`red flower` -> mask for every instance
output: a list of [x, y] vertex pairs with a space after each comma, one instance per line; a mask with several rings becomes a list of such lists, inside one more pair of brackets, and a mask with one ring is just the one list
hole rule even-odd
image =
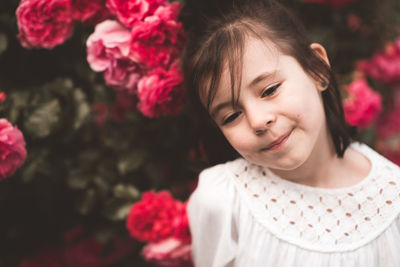
[[142, 20], [146, 17], [152, 15], [159, 6], [167, 4], [167, 0], [107, 0], [106, 4], [111, 13], [114, 14], [121, 23], [128, 27], [132, 27], [136, 22]]
[[178, 217], [182, 216], [182, 210], [180, 206], [181, 204], [173, 199], [169, 192], [165, 191], [162, 191], [157, 194], [153, 192], [149, 192], [143, 193], [141, 201], [134, 204], [132, 207], [128, 216], [126, 225], [132, 237], [144, 242], [156, 242], [174, 236], [177, 232], [176, 226], [178, 228], [180, 224], [175, 222], [181, 220]]
[[344, 101], [343, 105], [345, 113], [345, 117], [347, 122], [352, 125], [363, 127], [365, 127], [372, 123], [381, 110], [382, 107], [381, 102], [381, 95], [373, 91], [368, 85], [364, 79], [360, 79], [353, 82], [347, 87], [350, 97]]
[[183, 45], [184, 39], [184, 33], [182, 24], [176, 20], [181, 7], [178, 3], [173, 3], [167, 6], [162, 6], [158, 8], [153, 16], [146, 17], [144, 21], [139, 21], [132, 26], [132, 40], [130, 50], [131, 55], [143, 63], [150, 67], [162, 67], [166, 68], [178, 57]]
[[73, 30], [73, 26], [72, 9], [70, 0], [22, 0], [16, 12], [19, 31], [18, 37], [22, 45], [27, 48], [43, 48], [50, 49], [65, 42], [72, 34]]
[[173, 238], [169, 238], [156, 243], [151, 243], [147, 245], [143, 248], [142, 253], [143, 257], [148, 261], [164, 267], [176, 267], [183, 266], [188, 267], [193, 266], [191, 255], [191, 244], [186, 242], [182, 242], [181, 240]]
[[72, 0], [73, 14], [73, 18], [86, 24], [90, 25], [94, 25], [110, 17], [110, 13], [106, 6], [106, 0]]
[[138, 94], [139, 102], [137, 108], [146, 116], [151, 118], [163, 115], [177, 115], [182, 110], [184, 103], [184, 90], [182, 85], [183, 79], [178, 67], [175, 63], [168, 72], [162, 69], [157, 69], [141, 79], [138, 84]]
[[336, 8], [340, 8], [344, 6], [352, 3], [358, 1], [356, 0], [302, 0], [305, 2], [314, 3], [323, 4], [332, 7]]
[[400, 83], [400, 39], [399, 39], [393, 43], [388, 45], [385, 52], [376, 54], [370, 60], [366, 60], [360, 61], [358, 65], [359, 69], [365, 72], [369, 76], [377, 80], [390, 84], [396, 83]]
[[17, 127], [13, 127], [6, 119], [0, 119], [0, 180], [10, 176], [22, 165], [26, 157], [25, 141], [22, 133]]
[[107, 85], [121, 91], [125, 91], [131, 94], [136, 94], [138, 82], [143, 75], [143, 71], [140, 65], [130, 59], [126, 58], [121, 58], [117, 59], [115, 58], [111, 58], [109, 68], [105, 71], [104, 76], [105, 81]]

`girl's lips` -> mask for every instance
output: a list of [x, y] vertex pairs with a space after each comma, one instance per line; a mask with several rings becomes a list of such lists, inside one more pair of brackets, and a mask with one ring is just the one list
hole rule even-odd
[[272, 150], [276, 150], [282, 147], [286, 142], [291, 134], [293, 130], [292, 128], [289, 132], [284, 134], [274, 141], [270, 143], [267, 147], [260, 149], [263, 151]]

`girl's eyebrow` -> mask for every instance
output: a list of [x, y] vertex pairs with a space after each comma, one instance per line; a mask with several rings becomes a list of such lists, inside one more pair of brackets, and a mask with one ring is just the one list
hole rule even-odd
[[252, 80], [252, 81], [248, 86], [248, 88], [250, 88], [254, 87], [259, 83], [266, 80], [272, 79], [277, 73], [277, 71], [272, 71], [274, 72], [264, 72], [262, 73]]

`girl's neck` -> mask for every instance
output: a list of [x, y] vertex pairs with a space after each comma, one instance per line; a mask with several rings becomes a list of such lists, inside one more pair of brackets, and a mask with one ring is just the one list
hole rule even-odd
[[275, 174], [284, 179], [297, 183], [309, 186], [323, 188], [336, 188], [347, 187], [358, 183], [366, 177], [371, 167], [369, 160], [363, 155], [357, 151], [349, 147], [345, 152], [344, 155], [341, 159], [337, 156], [333, 142], [322, 142], [320, 146], [316, 146], [307, 161], [299, 167], [293, 170], [288, 171], [271, 169]]

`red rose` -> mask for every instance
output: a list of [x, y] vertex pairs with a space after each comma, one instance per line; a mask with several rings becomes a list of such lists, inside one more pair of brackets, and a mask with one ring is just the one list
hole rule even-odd
[[388, 45], [385, 52], [376, 54], [370, 60], [366, 60], [362, 61], [358, 64], [359, 69], [365, 72], [369, 76], [374, 79], [379, 80], [388, 84], [400, 83], [400, 39], [399, 39], [393, 43]]
[[348, 4], [350, 4], [357, 1], [358, 0], [303, 0], [304, 2], [315, 3], [323, 4], [328, 6], [336, 8], [340, 8]]
[[73, 26], [72, 9], [70, 0], [22, 0], [16, 12], [19, 31], [18, 37], [22, 45], [27, 48], [43, 48], [50, 49], [65, 42], [72, 34], [73, 30]]
[[17, 127], [13, 127], [6, 119], [0, 119], [0, 180], [10, 176], [22, 165], [26, 157], [25, 141], [22, 133]]
[[345, 117], [347, 122], [352, 125], [363, 127], [365, 127], [372, 123], [381, 110], [382, 109], [381, 100], [381, 95], [373, 91], [368, 85], [364, 79], [360, 79], [353, 82], [347, 87], [350, 97], [344, 101], [343, 105], [345, 113]]
[[139, 102], [137, 108], [146, 116], [151, 118], [163, 115], [177, 115], [182, 110], [184, 103], [184, 90], [182, 85], [183, 79], [181, 74], [177, 65], [173, 65], [169, 72], [162, 69], [157, 69], [141, 79], [138, 84], [138, 96]]
[[121, 23], [128, 27], [132, 27], [136, 22], [142, 20], [146, 17], [152, 15], [159, 6], [167, 4], [167, 0], [107, 0], [106, 4], [111, 13], [114, 14]]
[[175, 60], [178, 57], [183, 45], [184, 39], [184, 33], [182, 24], [176, 20], [181, 7], [178, 3], [173, 3], [167, 6], [162, 6], [158, 8], [153, 16], [147, 17], [144, 21], [140, 21], [134, 24], [132, 28], [132, 40], [130, 50], [131, 55], [143, 63], [150, 67], [161, 67], [168, 68], [169, 64]]
[[173, 199], [169, 192], [165, 191], [162, 191], [157, 194], [153, 192], [149, 192], [143, 193], [141, 201], [136, 203], [132, 206], [128, 216], [126, 225], [132, 237], [133, 237], [140, 241], [147, 242], [157, 242], [166, 238], [173, 236], [175, 231], [173, 223], [174, 218], [181, 215], [178, 202]]
[[187, 207], [187, 202], [185, 203], [179, 203], [178, 208], [178, 212], [179, 210], [178, 216], [175, 217], [172, 222], [175, 230], [174, 233], [174, 237], [184, 242], [190, 243], [191, 241], [191, 237], [189, 225], [189, 222], [186, 209]]
[[73, 14], [74, 19], [90, 25], [94, 25], [110, 17], [110, 13], [106, 6], [106, 0], [72, 0]]
[[186, 242], [182, 242], [181, 240], [173, 238], [169, 238], [156, 243], [151, 243], [147, 245], [143, 248], [142, 253], [143, 257], [148, 261], [156, 264], [160, 266], [169, 267], [176, 267], [183, 266], [188, 267], [193, 266], [191, 255], [191, 244]]

